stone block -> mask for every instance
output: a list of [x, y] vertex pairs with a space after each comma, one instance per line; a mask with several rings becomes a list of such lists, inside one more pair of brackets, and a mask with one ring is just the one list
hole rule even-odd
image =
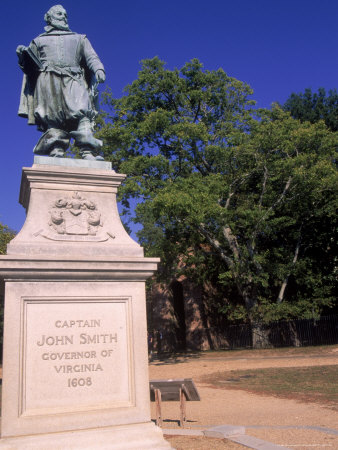
[[220, 438], [228, 438], [226, 437], [237, 435], [241, 435], [245, 434], [245, 427], [241, 426], [227, 425], [220, 425], [222, 426], [217, 426], [204, 431], [204, 435], [207, 437]]
[[0, 448], [44, 449], [111, 448], [122, 449], [171, 448], [150, 420], [145, 293], [145, 281], [157, 268], [159, 258], [145, 258], [141, 247], [128, 236], [119, 218], [116, 202], [116, 191], [124, 176], [99, 168], [36, 164], [32, 167], [23, 169], [20, 201], [27, 210], [27, 219], [22, 229], [8, 246], [8, 255], [0, 257], [0, 279], [4, 280], [5, 293], [4, 345], [1, 435]]

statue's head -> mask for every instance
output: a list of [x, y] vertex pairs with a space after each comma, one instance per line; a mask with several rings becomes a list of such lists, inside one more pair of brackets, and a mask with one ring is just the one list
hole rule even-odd
[[48, 25], [54, 28], [61, 30], [69, 30], [67, 14], [66, 10], [64, 9], [62, 5], [55, 5], [48, 10], [44, 17], [44, 19]]

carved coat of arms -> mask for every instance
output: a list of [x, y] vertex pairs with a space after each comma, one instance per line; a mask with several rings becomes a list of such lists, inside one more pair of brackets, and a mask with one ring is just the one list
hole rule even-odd
[[100, 233], [100, 229], [103, 225], [101, 214], [94, 202], [83, 197], [78, 192], [74, 192], [71, 198], [66, 196], [59, 198], [53, 203], [49, 212], [49, 231], [41, 233], [46, 238], [54, 240], [83, 241], [104, 241], [114, 237], [109, 233]]
[[75, 192], [71, 198], [63, 197], [55, 201], [54, 206], [50, 211], [50, 219], [49, 224], [58, 234], [75, 235], [89, 235], [96, 236], [100, 224], [102, 227], [101, 215], [93, 202], [82, 197], [76, 192]]

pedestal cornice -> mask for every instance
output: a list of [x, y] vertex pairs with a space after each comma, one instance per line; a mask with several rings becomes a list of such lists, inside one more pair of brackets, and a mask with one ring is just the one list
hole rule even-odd
[[49, 258], [34, 256], [35, 257], [5, 255], [0, 258], [0, 278], [6, 281], [33, 280], [48, 281], [48, 280], [69, 281], [117, 281], [121, 280], [138, 281], [144, 281], [154, 273], [160, 260], [159, 258], [104, 258], [71, 258], [57, 257]]
[[34, 164], [33, 167], [23, 167], [19, 201], [22, 206], [27, 209], [30, 198], [31, 189], [42, 189], [65, 190], [69, 189], [111, 193], [116, 194], [118, 187], [125, 178], [125, 174], [118, 174], [112, 171], [94, 169], [88, 168], [64, 167]]

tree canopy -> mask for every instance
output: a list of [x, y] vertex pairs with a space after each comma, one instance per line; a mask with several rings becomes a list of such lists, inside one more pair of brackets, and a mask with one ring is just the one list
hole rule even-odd
[[[124, 207], [123, 216], [143, 225], [138, 238], [148, 254], [162, 258], [161, 276], [169, 278], [183, 273], [202, 286], [212, 286], [219, 298], [218, 309], [232, 319], [267, 321], [290, 317], [313, 317], [334, 304], [334, 239], [337, 179], [335, 170], [337, 134], [330, 131], [323, 122], [313, 123], [297, 121], [275, 104], [273, 110], [255, 110], [250, 86], [226, 74], [223, 70], [207, 71], [197, 59], [188, 62], [181, 69], [167, 70], [163, 61], [155, 58], [143, 61], [137, 79], [126, 88], [126, 94], [117, 100], [107, 91], [104, 102], [111, 108], [100, 124], [99, 136], [105, 140], [105, 157], [111, 160], [115, 169], [129, 175], [120, 192], [120, 199]], [[134, 216], [130, 216], [134, 200], [138, 200]]]
[[14, 238], [15, 234], [15, 232], [5, 225], [0, 222], [0, 254], [6, 254], [7, 246], [8, 243]]
[[303, 93], [292, 93], [283, 106], [283, 109], [290, 112], [293, 117], [302, 121], [308, 121], [312, 123], [318, 122], [319, 120], [323, 120], [328, 127], [333, 131], [338, 131], [338, 93], [336, 89], [329, 90], [327, 95], [325, 88], [319, 88], [317, 93], [313, 93], [311, 89], [307, 88]]

